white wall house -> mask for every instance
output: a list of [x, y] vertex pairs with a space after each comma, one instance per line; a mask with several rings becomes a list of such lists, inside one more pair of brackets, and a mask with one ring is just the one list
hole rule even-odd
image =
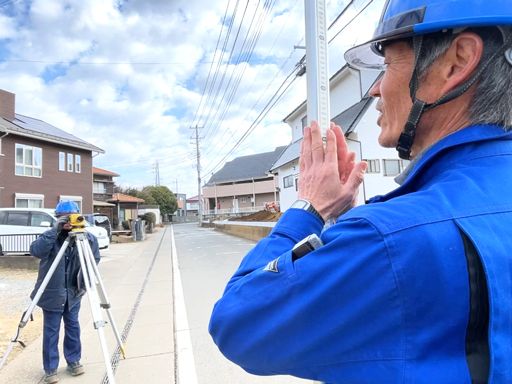
[[[330, 78], [330, 103], [331, 119], [341, 126], [346, 136], [349, 149], [355, 152], [358, 160], [363, 159], [368, 161], [369, 167], [359, 194], [357, 205], [362, 204], [372, 196], [386, 193], [398, 187], [393, 178], [401, 172], [406, 164], [398, 158], [396, 150], [379, 147], [377, 139], [381, 129], [376, 124], [378, 113], [375, 109], [375, 100], [368, 96], [367, 91], [380, 73], [371, 71], [361, 72], [344, 66]], [[299, 173], [299, 167], [298, 162], [303, 134], [303, 130], [307, 123], [306, 101], [287, 116], [284, 120], [292, 128], [292, 141], [283, 154], [273, 165], [271, 171], [277, 175], [281, 209], [285, 211], [297, 198], [297, 181]]]

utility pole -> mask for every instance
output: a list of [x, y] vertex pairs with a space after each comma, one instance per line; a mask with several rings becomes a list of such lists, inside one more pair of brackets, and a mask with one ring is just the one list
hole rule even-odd
[[199, 127], [197, 125], [193, 127], [190, 128], [195, 130], [195, 141], [196, 147], [197, 169], [198, 191], [198, 210], [199, 226], [203, 225], [202, 224], [202, 220], [203, 212], [202, 206], [201, 185], [201, 172], [200, 157], [200, 153], [199, 140], [200, 140], [198, 132]]
[[326, 137], [326, 132], [330, 125], [329, 75], [328, 60], [328, 49], [325, 0], [305, 0], [306, 49], [307, 87], [307, 119], [309, 123], [313, 120], [317, 121], [320, 127], [322, 133], [322, 137]]
[[158, 160], [157, 160], [154, 165], [155, 179], [155, 186], [159, 186], [160, 185], [159, 170], [159, 164]]

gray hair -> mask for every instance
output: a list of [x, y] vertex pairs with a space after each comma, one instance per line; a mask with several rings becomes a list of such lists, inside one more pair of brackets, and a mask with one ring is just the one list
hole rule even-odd
[[[512, 129], [512, 66], [507, 60], [505, 55], [501, 55], [493, 60], [484, 71], [477, 83], [474, 96], [469, 107], [470, 120], [472, 124], [490, 124], [502, 126], [507, 130]], [[422, 53], [417, 62], [419, 80], [423, 79], [432, 63], [446, 52], [457, 34], [428, 35], [424, 37]], [[484, 45], [484, 50], [480, 64], [485, 63], [487, 59], [503, 45], [503, 36], [498, 28], [476, 28], [471, 30], [481, 35]], [[512, 35], [512, 27], [499, 27], [503, 33], [510, 39]]]

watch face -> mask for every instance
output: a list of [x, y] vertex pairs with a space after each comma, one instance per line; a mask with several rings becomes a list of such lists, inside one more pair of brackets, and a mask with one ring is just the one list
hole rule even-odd
[[309, 202], [308, 202], [304, 200], [298, 200], [294, 202], [291, 207], [294, 208], [303, 209], [307, 209], [308, 205], [309, 207]]

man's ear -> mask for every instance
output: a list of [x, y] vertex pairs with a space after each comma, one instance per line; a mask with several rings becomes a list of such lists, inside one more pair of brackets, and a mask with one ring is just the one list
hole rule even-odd
[[471, 32], [462, 32], [455, 38], [443, 58], [442, 68], [440, 73], [444, 81], [443, 92], [447, 93], [468, 80], [473, 74], [477, 68], [482, 58], [484, 45], [482, 39], [478, 34]]

